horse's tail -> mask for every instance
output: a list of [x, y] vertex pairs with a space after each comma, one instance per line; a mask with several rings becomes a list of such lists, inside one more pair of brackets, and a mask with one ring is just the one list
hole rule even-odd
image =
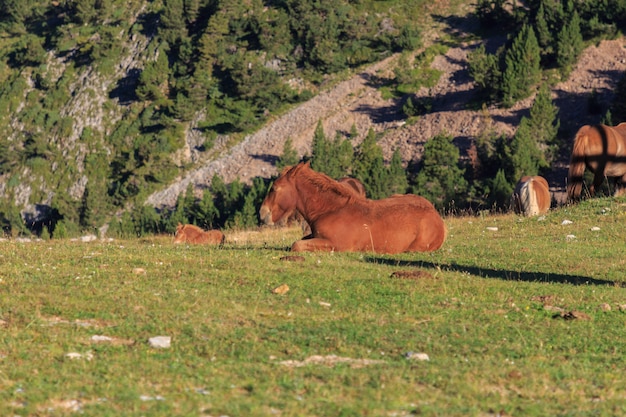
[[539, 213], [539, 209], [538, 205], [534, 179], [530, 178], [527, 182], [525, 182], [520, 191], [520, 204], [521, 204], [523, 213], [527, 216], [533, 216]]
[[567, 193], [568, 199], [573, 200], [577, 199], [581, 196], [583, 181], [583, 175], [586, 167], [585, 154], [586, 146], [588, 137], [587, 132], [590, 127], [589, 126], [585, 126], [579, 130], [574, 141], [568, 174]]

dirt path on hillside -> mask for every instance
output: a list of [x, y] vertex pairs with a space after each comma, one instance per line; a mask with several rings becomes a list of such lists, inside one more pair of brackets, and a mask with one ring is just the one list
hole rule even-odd
[[[290, 137], [299, 155], [310, 154], [310, 147], [316, 125], [320, 119], [328, 136], [333, 137], [338, 132], [347, 134], [354, 125], [359, 133], [355, 145], [363, 139], [370, 128], [385, 134], [380, 142], [386, 158], [390, 157], [394, 149], [400, 148], [405, 162], [419, 159], [425, 142], [440, 133], [452, 135], [463, 153], [473, 139], [488, 128], [505, 135], [513, 135], [522, 116], [526, 116], [534, 98], [526, 99], [509, 109], [489, 108], [484, 111], [465, 110], [473, 94], [473, 85], [467, 69], [467, 54], [477, 45], [469, 43], [448, 50], [446, 54], [435, 59], [431, 66], [443, 72], [435, 88], [418, 91], [418, 97], [429, 97], [433, 102], [432, 112], [422, 117], [413, 125], [405, 124], [398, 102], [382, 98], [373, 80], [391, 76], [396, 55], [375, 64], [348, 80], [304, 103], [260, 130], [229, 150], [219, 150], [225, 145], [217, 143], [214, 151], [223, 153], [201, 167], [190, 172], [166, 189], [150, 196], [147, 203], [158, 207], [174, 205], [178, 194], [185, 191], [190, 182], [199, 190], [209, 187], [212, 176], [219, 175], [228, 183], [238, 178], [245, 183], [258, 176], [267, 178], [277, 173], [274, 164], [283, 151], [284, 142]], [[572, 136], [581, 125], [599, 122], [601, 115], [589, 115], [587, 110], [589, 95], [595, 90], [599, 102], [606, 106], [611, 102], [613, 89], [626, 70], [626, 40], [619, 39], [602, 42], [585, 50], [568, 80], [557, 85], [553, 90], [553, 100], [560, 110], [559, 116], [562, 129]], [[565, 158], [555, 163], [549, 181], [558, 201], [561, 197], [566, 178], [567, 163]]]

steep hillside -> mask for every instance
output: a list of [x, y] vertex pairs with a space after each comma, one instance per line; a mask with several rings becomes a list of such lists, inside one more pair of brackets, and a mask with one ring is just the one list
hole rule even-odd
[[[534, 97], [526, 99], [507, 109], [492, 106], [484, 111], [469, 110], [468, 106], [474, 95], [474, 85], [469, 75], [467, 65], [467, 53], [477, 46], [477, 42], [467, 40], [434, 60], [432, 67], [443, 72], [435, 88], [423, 88], [417, 93], [417, 97], [432, 98], [432, 111], [411, 124], [406, 124], [398, 100], [383, 98], [378, 84], [371, 81], [378, 77], [391, 77], [397, 55], [373, 65], [275, 120], [231, 149], [221, 148], [221, 155], [193, 170], [163, 190], [151, 195], [146, 202], [158, 206], [170, 206], [174, 204], [179, 193], [184, 192], [190, 183], [200, 188], [207, 187], [215, 173], [229, 182], [238, 178], [246, 183], [256, 176], [268, 178], [276, 174], [274, 163], [281, 154], [285, 140], [291, 138], [300, 156], [310, 154], [310, 147], [316, 125], [321, 120], [327, 135], [331, 137], [337, 132], [349, 132], [354, 124], [360, 134], [355, 144], [362, 140], [369, 128], [384, 134], [380, 143], [388, 159], [395, 148], [401, 149], [404, 162], [419, 159], [425, 142], [440, 133], [451, 134], [460, 148], [466, 151], [473, 138], [490, 129], [508, 136], [513, 135], [522, 116], [527, 116]], [[595, 91], [599, 100], [606, 108], [612, 100], [616, 84], [626, 71], [626, 38], [601, 42], [586, 49], [567, 80], [555, 85], [552, 90], [553, 101], [559, 109], [559, 119], [566, 136], [572, 136], [581, 125], [599, 122], [601, 115], [588, 113], [589, 96]], [[549, 180], [557, 201], [562, 201], [569, 155], [565, 154], [553, 166]], [[455, 28], [447, 28], [455, 31], [460, 38], [469, 38], [471, 34]]]
[[[320, 120], [328, 136], [356, 134], [351, 140], [355, 148], [371, 129], [377, 133], [385, 159], [400, 149], [404, 165], [420, 160], [425, 142], [442, 133], [451, 135], [463, 158], [476, 137], [488, 132], [511, 136], [534, 100], [531, 96], [508, 108], [492, 106], [478, 111], [477, 91], [468, 70], [468, 53], [483, 44], [492, 51], [508, 42], [502, 32], [485, 36], [479, 25], [489, 1], [476, 4], [398, 0], [353, 2], [348, 0], [264, 2], [202, 0], [197, 2], [131, 0], [125, 8], [121, 0], [40, 3], [31, 0], [21, 3], [0, 1], [0, 119], [0, 228], [13, 235], [46, 229], [52, 233], [58, 223], [66, 223], [75, 232], [93, 230], [127, 216], [127, 233], [143, 230], [146, 219], [156, 225], [151, 231], [171, 230], [171, 212], [151, 209], [172, 208], [190, 186], [200, 198], [216, 175], [226, 183], [251, 184], [254, 179], [272, 177], [286, 140], [290, 138], [299, 156], [310, 154], [314, 129]], [[553, 100], [560, 110], [561, 137], [568, 139], [581, 124], [599, 121], [600, 115], [587, 112], [591, 94], [604, 112], [608, 108], [616, 83], [626, 70], [625, 41], [620, 38], [591, 45], [579, 58], [567, 80], [553, 86]], [[585, 22], [586, 40], [614, 36], [626, 13], [607, 13], [600, 1], [579, 9], [589, 17], [604, 12], [602, 22]], [[508, 10], [500, 11], [509, 18], [500, 32], [517, 31], [524, 20], [538, 18], [532, 6], [521, 11], [521, 18]], [[549, 179], [556, 193], [563, 187], [568, 150], [555, 162]], [[236, 215], [246, 202], [246, 218], [253, 218], [252, 201], [240, 193], [228, 201], [233, 207], [220, 207], [221, 212]], [[430, 104], [427, 113], [407, 119], [402, 107], [408, 97]], [[428, 70], [410, 67], [408, 55], [418, 56], [425, 50], [435, 56]], [[543, 74], [558, 79], [555, 55], [542, 51], [550, 66]], [[566, 12], [554, 5], [557, 22], [570, 22]], [[421, 72], [441, 75], [423, 82]], [[254, 198], [263, 191], [263, 182], [257, 181]], [[398, 88], [402, 75], [410, 88]], [[555, 43], [557, 33], [549, 33]]]
[[412, 50], [419, 45], [419, 31], [413, 18], [422, 6], [405, 0], [393, 0], [382, 5], [348, 0], [265, 2], [207, 0], [181, 1], [111, 0], [43, 3], [32, 0], [17, 2], [0, 0], [0, 221], [5, 232], [26, 232], [20, 219], [25, 217], [28, 228], [54, 227], [57, 221], [66, 221], [80, 228], [98, 227], [128, 210], [141, 210], [148, 195], [171, 183], [175, 178], [220, 156], [222, 150], [241, 142], [243, 134], [261, 129], [265, 122], [315, 94], [338, 75], [391, 55], [395, 51]]

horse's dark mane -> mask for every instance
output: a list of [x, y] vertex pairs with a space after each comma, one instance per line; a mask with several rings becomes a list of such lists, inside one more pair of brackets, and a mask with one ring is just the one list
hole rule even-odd
[[289, 174], [300, 178], [312, 184], [321, 191], [329, 191], [339, 196], [347, 198], [351, 201], [355, 198], [355, 193], [327, 175], [323, 173], [315, 171], [311, 168], [309, 162], [305, 163], [300, 163], [289, 170]]

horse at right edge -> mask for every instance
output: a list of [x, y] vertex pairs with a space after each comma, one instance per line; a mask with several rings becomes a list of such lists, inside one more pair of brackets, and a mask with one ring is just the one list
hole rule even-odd
[[614, 195], [620, 195], [626, 182], [626, 123], [621, 123], [616, 126], [608, 126], [603, 124], [582, 126], [578, 131], [574, 141], [568, 174], [567, 193], [569, 200], [578, 200], [581, 196], [583, 185], [583, 175], [587, 168], [594, 174], [593, 184], [589, 187], [589, 195], [593, 196], [601, 186], [605, 178], [615, 178], [617, 188]]

